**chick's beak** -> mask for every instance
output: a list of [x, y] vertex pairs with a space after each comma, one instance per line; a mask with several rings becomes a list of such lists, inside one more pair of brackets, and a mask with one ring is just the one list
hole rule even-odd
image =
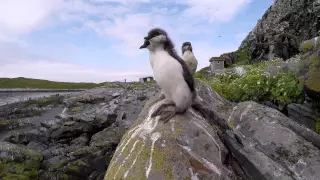
[[139, 49], [142, 49], [148, 47], [150, 44], [150, 42], [145, 38], [144, 44], [142, 46], [141, 45]]

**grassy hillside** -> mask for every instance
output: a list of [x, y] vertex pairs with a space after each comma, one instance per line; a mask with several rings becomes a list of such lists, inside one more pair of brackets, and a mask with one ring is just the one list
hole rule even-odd
[[17, 78], [0, 78], [0, 88], [34, 88], [53, 89], [81, 89], [92, 88], [100, 86], [100, 84], [94, 83], [80, 83], [62, 82], [58, 82], [46, 80], [36, 79], [26, 78], [21, 77]]

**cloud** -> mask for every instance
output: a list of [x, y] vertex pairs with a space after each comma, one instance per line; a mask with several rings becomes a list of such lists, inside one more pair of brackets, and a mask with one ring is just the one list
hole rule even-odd
[[[73, 0], [30, 0], [26, 1], [14, 0], [0, 1], [0, 47], [4, 47], [0, 51], [0, 76], [11, 77], [20, 76], [65, 81], [93, 81], [97, 82], [118, 79], [136, 79], [143, 75], [152, 75], [146, 52], [138, 49], [148, 30], [153, 27], [161, 27], [168, 31], [179, 52], [181, 43], [187, 40], [192, 41], [195, 53], [199, 60], [199, 68], [207, 66], [209, 58], [236, 49], [235, 44], [227, 47], [216, 47], [209, 41], [214, 32], [216, 24], [228, 22], [244, 7], [249, 4], [252, 0], [204, 0], [200, 1], [192, 0]], [[89, 66], [81, 65], [78, 57], [86, 55], [84, 51], [76, 51], [66, 47], [66, 43], [76, 46], [82, 46], [87, 43], [95, 44], [97, 40], [105, 42], [105, 53], [114, 55], [106, 58], [113, 60], [108, 61], [109, 65], [100, 68], [98, 62], [93, 59], [88, 59], [88, 64], [93, 63]], [[37, 36], [37, 32], [41, 32], [48, 37], [54, 34], [59, 38], [50, 38], [61, 42], [55, 42], [54, 50], [48, 51], [51, 47], [50, 42], [40, 44], [46, 46], [46, 51], [37, 54], [33, 47], [39, 44], [44, 36]], [[118, 63], [127, 64], [128, 61], [134, 61], [141, 64], [130, 68], [113, 68], [116, 59]], [[51, 52], [59, 52], [59, 56]], [[58, 37], [62, 34], [66, 38]], [[37, 42], [32, 38], [37, 37]], [[84, 49], [75, 47], [73, 49]], [[39, 47], [40, 52], [43, 47]], [[62, 57], [62, 59], [55, 58]]]
[[54, 12], [58, 7], [62, 0], [30, 0], [26, 1], [14, 0], [7, 0], [5, 1], [1, 1], [0, 6], [0, 34], [5, 35], [19, 35], [28, 33], [34, 30], [44, 23], [50, 16], [52, 12]]

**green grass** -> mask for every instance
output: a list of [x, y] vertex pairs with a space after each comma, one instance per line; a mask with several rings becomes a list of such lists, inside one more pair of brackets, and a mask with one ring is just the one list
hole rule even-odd
[[230, 66], [230, 68], [242, 65], [246, 65], [250, 64], [249, 60], [249, 56], [248, 51], [247, 49], [241, 49], [243, 50], [238, 50], [233, 53], [237, 56], [238, 60]]
[[98, 87], [100, 86], [100, 84], [94, 83], [82, 83], [62, 82], [58, 82], [46, 80], [19, 77], [17, 78], [0, 78], [0, 88], [33, 88], [52, 89], [84, 89]]
[[[113, 82], [91, 83], [85, 83], [61, 82], [51, 81], [47, 80], [35, 79], [20, 77], [16, 78], [0, 78], [0, 88], [30, 88], [51, 89], [87, 89], [99, 87], [112, 88], [121, 88], [125, 87], [125, 83], [123, 82]], [[156, 82], [148, 82], [144, 83], [138, 82], [127, 82], [127, 85], [131, 85], [133, 87], [145, 87], [154, 86]]]
[[195, 78], [203, 79], [207, 77], [208, 73], [209, 69], [210, 71], [210, 66], [203, 68], [195, 73], [194, 75], [194, 79]]
[[235, 74], [227, 71], [224, 73], [218, 74], [214, 77], [205, 79], [199, 78], [205, 81], [212, 86], [213, 89], [221, 95], [230, 100], [236, 102], [241, 102], [251, 100], [258, 102], [263, 101], [271, 101], [278, 105], [280, 110], [281, 110], [288, 104], [295, 102], [301, 102], [304, 96], [303, 85], [299, 83], [298, 79], [291, 73], [280, 73], [276, 76], [272, 77], [267, 73], [263, 70], [268, 66], [280, 60], [277, 59], [270, 62], [261, 62], [251, 65], [245, 65], [245, 67], [248, 71], [246, 74], [242, 75]]

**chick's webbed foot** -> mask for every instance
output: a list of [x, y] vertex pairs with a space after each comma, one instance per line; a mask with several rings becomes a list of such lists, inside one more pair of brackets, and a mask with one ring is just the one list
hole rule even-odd
[[159, 105], [157, 109], [152, 112], [151, 117], [152, 118], [157, 116], [160, 115], [161, 111], [164, 111], [162, 110], [169, 106], [173, 105], [175, 104], [171, 101], [169, 101], [165, 99], [163, 100], [162, 101], [160, 105]]
[[162, 122], [166, 123], [173, 117], [177, 114], [178, 114], [178, 113], [175, 107], [174, 106], [170, 106], [173, 108], [169, 109], [164, 109], [162, 112], [161, 110], [160, 117], [159, 121], [164, 121]]

